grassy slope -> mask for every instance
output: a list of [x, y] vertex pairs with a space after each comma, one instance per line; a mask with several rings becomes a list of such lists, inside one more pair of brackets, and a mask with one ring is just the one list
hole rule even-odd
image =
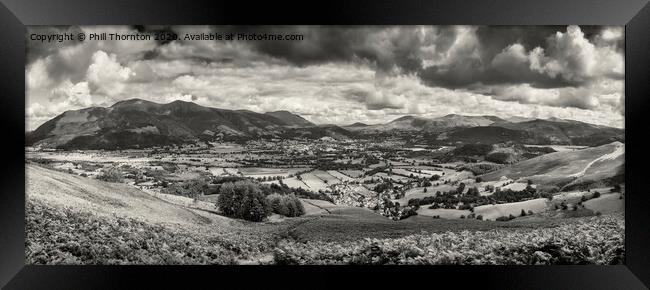
[[545, 198], [538, 198], [530, 200], [518, 202], [502, 204], [490, 205], [484, 205], [475, 207], [474, 211], [476, 215], [482, 215], [484, 219], [489, 219], [494, 220], [499, 217], [512, 215], [516, 217], [520, 216], [522, 209], [526, 212], [531, 211], [535, 213], [539, 213], [548, 210], [550, 206], [550, 202]]
[[[601, 179], [618, 175], [621, 166], [624, 161], [624, 155], [616, 154], [621, 152], [619, 147], [624, 145], [618, 141], [610, 144], [573, 151], [557, 152], [544, 155], [520, 162], [512, 166], [488, 173], [482, 176], [483, 180], [489, 181], [498, 180], [503, 176], [516, 180], [520, 178], [530, 179], [537, 184], [560, 184], [564, 185], [577, 179], [590, 180], [597, 179]], [[598, 159], [613, 153], [616, 155], [611, 158]]]
[[50, 206], [68, 206], [80, 210], [89, 211], [102, 216], [111, 216], [115, 215], [124, 217], [137, 218], [150, 222], [186, 225], [209, 225], [213, 227], [222, 226], [227, 226], [234, 221], [216, 215], [208, 216], [173, 204], [154, 197], [128, 185], [104, 182], [94, 179], [77, 176], [32, 165], [28, 165], [26, 171], [26, 192], [28, 200], [39, 200]]
[[85, 178], [32, 165], [27, 165], [27, 205], [27, 251], [28, 263], [74, 263], [97, 264], [154, 264], [177, 263], [189, 264], [226, 263], [259, 255], [270, 250], [281, 233], [286, 232], [292, 221], [280, 224], [270, 223], [253, 223], [232, 219], [201, 210], [191, 209], [156, 198], [125, 184], [108, 183], [89, 178]]
[[450, 232], [458, 232], [463, 230], [480, 231], [499, 229], [522, 229], [551, 228], [564, 224], [575, 222], [574, 220], [548, 219], [520, 221], [516, 219], [508, 222], [482, 221], [471, 219], [434, 219], [428, 216], [413, 216], [401, 221], [394, 221], [378, 215], [367, 209], [350, 207], [331, 210], [331, 214], [325, 214], [317, 216], [307, 216], [295, 219], [301, 221], [292, 226], [289, 232], [290, 237], [299, 241], [343, 241], [358, 240], [366, 238], [396, 238], [420, 233], [424, 231], [433, 233]]
[[602, 194], [599, 198], [591, 199], [583, 203], [586, 208], [591, 210], [595, 212], [599, 212], [603, 214], [615, 212], [624, 212], [624, 206], [625, 202], [618, 193], [609, 193], [607, 194]]

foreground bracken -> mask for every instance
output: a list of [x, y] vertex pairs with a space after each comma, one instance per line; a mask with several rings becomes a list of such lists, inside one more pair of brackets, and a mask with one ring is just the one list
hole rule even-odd
[[[238, 258], [256, 254], [260, 249], [230, 237], [217, 235], [207, 236], [186, 233], [129, 218], [118, 217], [110, 218], [97, 216], [91, 213], [76, 211], [69, 208], [56, 208], [31, 201], [26, 205], [26, 256], [28, 264], [235, 264]], [[264, 250], [270, 250], [262, 248], [266, 245], [258, 245]]]
[[281, 264], [481, 264], [504, 264], [508, 265], [517, 264], [622, 264], [624, 257], [624, 218], [619, 214], [580, 219], [572, 223], [553, 228], [543, 228], [530, 230], [512, 229], [497, 229], [489, 231], [468, 231], [433, 234], [420, 234], [394, 239], [368, 239], [346, 242], [308, 242], [304, 243], [284, 240], [279, 243], [274, 255], [276, 263]]
[[[364, 239], [330, 242], [316, 241], [300, 242], [290, 234], [281, 234], [290, 228], [278, 227], [271, 233], [236, 231], [207, 233], [191, 228], [184, 230], [126, 217], [112, 216], [101, 216], [69, 208], [52, 206], [35, 200], [28, 200], [26, 208], [26, 256], [28, 264], [226, 264], [249, 263], [282, 264], [622, 264], [624, 256], [624, 220], [621, 214], [606, 215], [587, 218], [576, 218], [554, 227], [534, 228], [499, 228], [491, 230], [469, 230], [449, 232], [416, 234], [398, 238]], [[296, 219], [295, 226], [311, 219]]]

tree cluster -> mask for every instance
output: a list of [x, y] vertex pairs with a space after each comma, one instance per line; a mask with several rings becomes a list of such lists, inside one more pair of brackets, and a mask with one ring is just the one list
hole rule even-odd
[[300, 199], [293, 194], [283, 195], [275, 193], [267, 196], [267, 198], [271, 207], [271, 211], [274, 213], [289, 217], [296, 217], [305, 214], [305, 210], [304, 207], [300, 201]]

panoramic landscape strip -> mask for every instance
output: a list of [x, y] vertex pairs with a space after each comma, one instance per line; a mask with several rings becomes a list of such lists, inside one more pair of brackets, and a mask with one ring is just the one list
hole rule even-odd
[[[448, 264], [489, 265], [622, 264], [625, 256], [625, 136], [620, 68], [622, 35], [619, 27], [362, 27], [289, 27], [287, 33], [306, 35], [302, 40], [287, 42], [196, 40], [99, 40], [28, 45], [26, 135], [26, 256], [28, 264], [227, 264], [300, 265], [325, 264]], [[89, 33], [224, 33], [224, 27], [35, 27], [29, 32], [82, 31]], [[404, 50], [418, 61], [401, 59]], [[340, 48], [327, 46], [337, 39]]]

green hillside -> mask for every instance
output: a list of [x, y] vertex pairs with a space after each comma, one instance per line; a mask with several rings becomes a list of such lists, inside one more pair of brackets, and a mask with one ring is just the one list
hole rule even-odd
[[574, 186], [587, 184], [602, 181], [606, 182], [622, 178], [624, 171], [624, 163], [625, 159], [624, 148], [624, 144], [619, 142], [615, 142], [601, 146], [587, 148], [580, 150], [550, 153], [523, 161], [508, 167], [482, 175], [483, 180], [490, 181], [498, 180], [504, 177], [515, 180], [522, 179], [529, 179], [538, 184], [549, 184], [561, 186]]

